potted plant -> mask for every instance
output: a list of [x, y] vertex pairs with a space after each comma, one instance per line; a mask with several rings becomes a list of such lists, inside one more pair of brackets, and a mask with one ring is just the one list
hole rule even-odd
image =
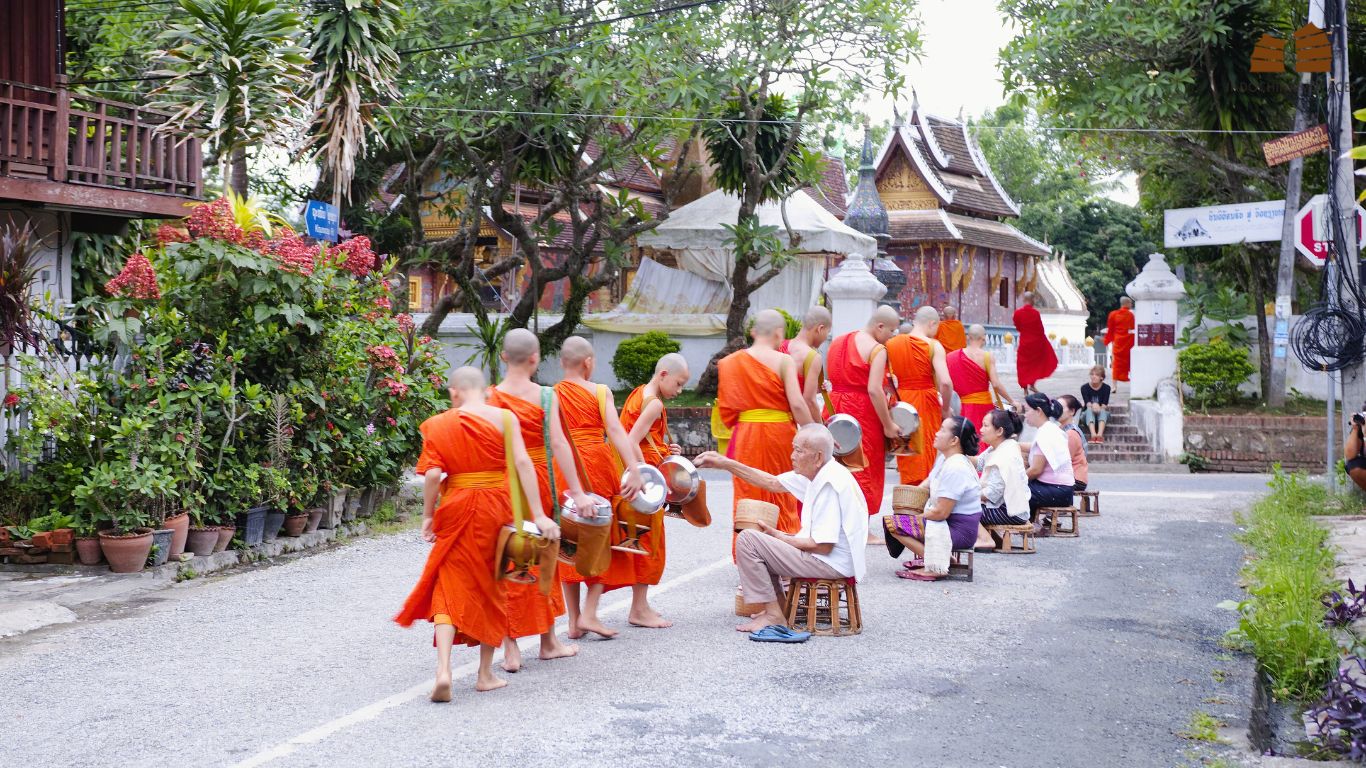
[[191, 523], [188, 529], [187, 548], [194, 556], [207, 556], [214, 552], [218, 539], [218, 527], [209, 523], [205, 517], [202, 508], [200, 507], [190, 511]]
[[185, 552], [188, 535], [190, 519], [185, 509], [181, 508], [174, 511], [165, 518], [162, 524], [162, 528], [169, 529], [172, 533], [171, 541], [168, 551], [168, 559], [178, 559]]
[[93, 520], [83, 520], [78, 522], [75, 531], [76, 535], [75, 546], [79, 562], [86, 566], [97, 566], [103, 561], [100, 541], [96, 534]]
[[273, 506], [271, 502], [271, 488], [267, 485], [273, 481], [272, 469], [268, 467], [252, 464], [241, 467], [241, 474], [237, 479], [235, 497], [236, 508], [245, 510], [238, 513], [235, 520], [237, 527], [243, 531], [242, 539], [245, 546], [255, 546], [264, 541], [268, 514]]
[[79, 503], [96, 507], [101, 511], [102, 521], [108, 524], [108, 528], [98, 533], [101, 550], [112, 571], [116, 573], [134, 573], [144, 569], [153, 544], [152, 529], [148, 526], [149, 516], [146, 510], [128, 503], [133, 495], [126, 490], [136, 486], [137, 478], [128, 477], [127, 465], [117, 466], [110, 462], [101, 462], [92, 469], [83, 482], [73, 488], [73, 496]]

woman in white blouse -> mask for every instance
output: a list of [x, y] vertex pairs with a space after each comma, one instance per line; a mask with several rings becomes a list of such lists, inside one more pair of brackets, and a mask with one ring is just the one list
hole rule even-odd
[[[1010, 410], [997, 409], [990, 412], [984, 417], [980, 432], [981, 442], [987, 446], [977, 458], [980, 474], [981, 500], [983, 508], [982, 525], [1018, 525], [1028, 523], [1030, 494], [1029, 483], [1020, 447], [1015, 439], [1024, 425], [1020, 415]], [[988, 538], [984, 528], [979, 534], [979, 542]]]
[[917, 561], [925, 555], [925, 522], [942, 521], [947, 522], [953, 549], [969, 549], [976, 543], [982, 510], [977, 472], [969, 456], [977, 454], [978, 438], [976, 430], [970, 421], [960, 416], [945, 418], [934, 438], [934, 446], [939, 454], [928, 478], [920, 485], [929, 489], [929, 500], [922, 515], [895, 514], [885, 519], [888, 549], [894, 558], [899, 557], [903, 548], [911, 550], [916, 557], [898, 576], [913, 580], [930, 581], [942, 578], [941, 574], [926, 573]]

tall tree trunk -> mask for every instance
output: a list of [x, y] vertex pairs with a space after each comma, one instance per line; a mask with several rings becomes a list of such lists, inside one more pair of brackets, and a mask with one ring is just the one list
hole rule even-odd
[[231, 154], [228, 177], [229, 181], [228, 186], [238, 197], [247, 198], [249, 189], [249, 175], [247, 161], [247, 150], [243, 147], [234, 150]]

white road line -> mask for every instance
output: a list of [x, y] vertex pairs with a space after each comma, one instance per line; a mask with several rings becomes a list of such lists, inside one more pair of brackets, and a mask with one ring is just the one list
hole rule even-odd
[[[317, 743], [347, 728], [376, 718], [384, 712], [407, 702], [429, 694], [432, 682], [427, 680], [410, 688], [360, 708], [293, 737], [233, 765], [232, 768], [255, 768], [288, 756], [302, 746]], [[703, 577], [725, 566], [734, 565], [728, 556], [658, 585], [652, 591], [652, 595], [659, 595]], [[629, 607], [631, 599], [627, 598], [611, 602], [600, 609], [600, 615], [614, 613]], [[478, 662], [473, 661], [452, 669], [452, 677], [457, 679], [477, 672]], [[529, 653], [540, 644], [538, 636], [521, 639], [519, 645], [524, 653]], [[557, 633], [565, 628], [562, 620], [556, 624]]]

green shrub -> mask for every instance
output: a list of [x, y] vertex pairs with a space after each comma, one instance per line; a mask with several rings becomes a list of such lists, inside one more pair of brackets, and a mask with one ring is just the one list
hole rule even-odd
[[1257, 370], [1250, 361], [1247, 349], [1232, 346], [1221, 340], [1206, 344], [1191, 345], [1182, 349], [1178, 355], [1182, 382], [1191, 388], [1193, 402], [1201, 408], [1232, 403], [1237, 397], [1239, 387]]
[[[776, 307], [772, 308], [783, 316], [785, 324], [784, 335], [785, 339], [793, 339], [800, 333], [802, 326], [801, 320], [795, 318], [785, 310]], [[753, 341], [751, 332], [754, 322], [753, 317], [746, 323], [746, 336], [747, 342], [752, 343]]]
[[1278, 469], [1270, 483], [1271, 493], [1257, 501], [1241, 521], [1247, 528], [1239, 537], [1251, 557], [1241, 572], [1249, 598], [1236, 605], [1240, 619], [1233, 636], [1249, 645], [1262, 669], [1270, 677], [1276, 699], [1301, 698], [1318, 693], [1337, 663], [1337, 645], [1324, 623], [1324, 595], [1337, 586], [1333, 579], [1334, 553], [1327, 545], [1327, 531], [1313, 521], [1311, 514], [1324, 497], [1318, 486], [1302, 475], [1287, 475]]
[[617, 347], [611, 362], [613, 372], [622, 383], [633, 388], [647, 383], [653, 375], [656, 364], [664, 355], [681, 351], [681, 345], [662, 331], [650, 331], [624, 341]]

